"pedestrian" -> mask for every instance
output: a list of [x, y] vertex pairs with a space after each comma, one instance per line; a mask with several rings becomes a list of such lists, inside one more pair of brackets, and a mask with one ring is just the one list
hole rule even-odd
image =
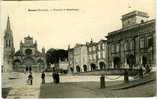
[[60, 81], [59, 73], [57, 71], [56, 76], [56, 83], [59, 83]]
[[142, 67], [140, 67], [139, 72], [139, 77], [143, 79], [143, 71]]
[[42, 84], [45, 84], [45, 74], [43, 70], [41, 77], [42, 79]]
[[32, 85], [33, 83], [33, 77], [31, 71], [28, 77], [29, 84]]
[[129, 82], [129, 79], [128, 70], [125, 70], [124, 73], [124, 82], [127, 83]]
[[56, 72], [54, 70], [52, 74], [53, 82], [56, 83]]

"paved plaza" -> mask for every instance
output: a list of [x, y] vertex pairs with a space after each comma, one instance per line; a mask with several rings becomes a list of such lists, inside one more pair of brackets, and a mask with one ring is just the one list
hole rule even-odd
[[[68, 98], [72, 98], [76, 97], [78, 98], [105, 97], [150, 97], [155, 96], [155, 81], [152, 81], [148, 83], [138, 86], [131, 88], [126, 89], [112, 90], [115, 88], [120, 85], [124, 85], [123, 76], [107, 76], [106, 81], [106, 88], [102, 89], [100, 89], [100, 76], [93, 76], [95, 75], [90, 76], [70, 75], [72, 74], [65, 75], [61, 75], [60, 78], [61, 83], [57, 84], [54, 84], [53, 82], [51, 73], [46, 73], [46, 82], [45, 84], [41, 84], [41, 74], [39, 73], [33, 73], [33, 85], [30, 85], [26, 84], [27, 74], [19, 73], [14, 73], [10, 74], [4, 73], [2, 75], [3, 80], [2, 81], [3, 92], [3, 96], [10, 99], [11, 98], [58, 98], [64, 98], [62, 97]], [[129, 79], [133, 80], [132, 78]]]

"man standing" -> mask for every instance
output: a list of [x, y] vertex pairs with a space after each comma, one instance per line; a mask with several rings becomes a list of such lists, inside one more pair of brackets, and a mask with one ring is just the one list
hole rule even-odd
[[45, 74], [43, 70], [41, 77], [42, 79], [42, 84], [45, 84]]
[[56, 76], [56, 83], [59, 83], [60, 81], [59, 73], [57, 71]]

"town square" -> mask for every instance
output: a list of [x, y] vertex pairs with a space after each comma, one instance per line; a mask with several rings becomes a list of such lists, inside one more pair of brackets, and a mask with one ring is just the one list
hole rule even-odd
[[[86, 7], [84, 6], [87, 2], [83, 5], [77, 4], [81, 6], [80, 9], [72, 7], [73, 2], [68, 3], [63, 0], [61, 4], [69, 5], [73, 8], [65, 8], [62, 10], [58, 10], [64, 8], [53, 8], [54, 10], [43, 7], [50, 7], [55, 2], [57, 7], [60, 7], [57, 1], [46, 1], [42, 3], [37, 1], [37, 7], [41, 7], [40, 9], [34, 8], [31, 4], [32, 0], [27, 3], [21, 0], [21, 3], [17, 1], [15, 3], [2, 1], [3, 7], [2, 12], [5, 16], [2, 17], [3, 21], [2, 40], [1, 46], [2, 50], [2, 62], [1, 66], [2, 84], [2, 97], [8, 99], [18, 99], [25, 98], [23, 99], [38, 98], [99, 98], [132, 97], [155, 97], [156, 95], [156, 40], [155, 34], [156, 36], [155, 24], [156, 22], [154, 12], [153, 5], [141, 7], [134, 1], [127, 1], [123, 3], [119, 1], [119, 6], [125, 5], [127, 8], [120, 8], [117, 10], [116, 6], [108, 6], [104, 7], [102, 3], [97, 3], [103, 8], [109, 8], [113, 7], [117, 11], [109, 12], [97, 12], [98, 8], [86, 12], [91, 6], [89, 5], [97, 6], [92, 2], [88, 2], [90, 4]], [[81, 32], [101, 31], [103, 33], [95, 33], [81, 34]], [[148, 4], [148, 1], [138, 1], [138, 3]], [[94, 18], [89, 17], [92, 12]], [[116, 21], [107, 20], [112, 18]], [[156, 0], [151, 0], [152, 4]], [[112, 0], [108, 3], [113, 4]], [[21, 9], [17, 9], [18, 5]], [[34, 30], [37, 34], [33, 34]], [[105, 21], [101, 20], [102, 17]], [[110, 29], [111, 26], [115, 27]], [[22, 20], [25, 19], [22, 24]], [[100, 23], [97, 22], [98, 19]], [[89, 14], [89, 16], [85, 14]], [[111, 16], [116, 15], [118, 16]]]

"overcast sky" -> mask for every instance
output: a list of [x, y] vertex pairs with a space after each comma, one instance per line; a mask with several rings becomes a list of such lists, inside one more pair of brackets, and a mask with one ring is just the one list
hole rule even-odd
[[[11, 2], [7, 1], [3, 1], [1, 2], [0, 28], [1, 38], [3, 37], [6, 26], [7, 16], [10, 16], [11, 27], [13, 31], [14, 40], [14, 44], [17, 51], [19, 48], [19, 42], [25, 38], [28, 35], [32, 36], [38, 43], [38, 48], [40, 51], [42, 47], [45, 47], [47, 51], [50, 48], [60, 48], [67, 49], [69, 43], [73, 47], [77, 43], [85, 43], [93, 38], [96, 42], [97, 41], [104, 38], [107, 33], [121, 28], [121, 15], [122, 15], [134, 10], [138, 10], [143, 11], [148, 13], [151, 19], [155, 17], [154, 9], [155, 5], [154, 0], [55, 0], [51, 1], [15, 1]], [[45, 9], [49, 11], [28, 11], [28, 9], [33, 10], [38, 9], [42, 10]], [[64, 9], [78, 9], [72, 11], [62, 10]], [[61, 9], [61, 11], [53, 11], [53, 9]], [[1, 46], [2, 44], [2, 38], [1, 40]]]

